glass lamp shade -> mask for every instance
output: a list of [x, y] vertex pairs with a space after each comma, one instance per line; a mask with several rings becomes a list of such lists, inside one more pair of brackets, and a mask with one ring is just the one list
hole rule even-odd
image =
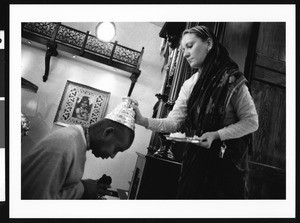
[[96, 26], [95, 31], [96, 35], [98, 39], [105, 42], [109, 42], [115, 37], [116, 33], [116, 28], [114, 23], [112, 22], [101, 22]]

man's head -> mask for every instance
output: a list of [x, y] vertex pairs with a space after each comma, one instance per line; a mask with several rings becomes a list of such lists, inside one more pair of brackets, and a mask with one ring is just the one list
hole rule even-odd
[[90, 143], [90, 148], [93, 154], [97, 157], [106, 158], [110, 157], [113, 158], [118, 152], [122, 152], [128, 149], [131, 145], [133, 141], [134, 137], [134, 131], [126, 126], [114, 121], [107, 119], [103, 119], [98, 122], [94, 124], [89, 127]]

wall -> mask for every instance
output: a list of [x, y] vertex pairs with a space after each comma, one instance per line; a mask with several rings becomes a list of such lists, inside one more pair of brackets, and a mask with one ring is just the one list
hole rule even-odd
[[251, 34], [252, 23], [250, 22], [228, 22], [225, 29], [224, 36], [222, 43], [227, 49], [229, 51], [230, 55], [235, 62], [236, 62], [239, 67], [240, 71], [244, 72], [245, 60], [247, 55], [250, 36]]
[[[131, 81], [129, 73], [101, 64], [80, 57], [74, 58], [69, 53], [59, 52], [59, 56], [51, 58], [49, 76], [47, 82], [42, 82], [45, 66], [45, 57], [46, 47], [35, 44], [28, 44], [26, 40], [22, 40], [22, 76], [39, 87], [38, 92], [35, 94], [22, 89], [22, 112], [27, 115], [30, 120], [32, 125], [29, 135], [22, 138], [22, 156], [26, 155], [30, 150], [40, 139], [56, 129], [61, 127], [53, 123], [56, 112], [67, 80], [73, 81], [99, 89], [111, 93], [107, 113], [113, 110], [121, 101], [122, 97], [127, 95]], [[139, 51], [145, 46], [145, 49], [141, 66], [141, 74], [137, 82], [133, 91], [132, 96], [139, 101], [141, 112], [146, 116], [150, 117], [152, 114], [152, 109], [157, 99], [154, 95], [160, 91], [163, 80], [163, 76], [160, 72], [163, 60], [159, 55], [159, 49], [161, 42], [161, 38], [159, 38], [160, 27], [150, 23], [124, 23], [116, 23], [117, 33], [115, 40], [120, 44]], [[87, 152], [87, 161], [83, 178], [99, 179], [104, 173], [112, 177], [112, 186], [128, 190], [137, 156], [136, 151], [146, 155], [150, 139], [151, 132], [140, 126], [136, 126], [135, 139], [130, 149], [118, 155], [113, 159], [103, 160], [94, 157], [91, 152]], [[62, 23], [85, 32], [89, 30], [93, 34], [96, 23]]]

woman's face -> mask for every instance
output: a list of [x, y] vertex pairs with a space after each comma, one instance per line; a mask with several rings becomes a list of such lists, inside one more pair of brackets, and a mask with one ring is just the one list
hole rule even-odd
[[183, 56], [185, 57], [192, 68], [201, 68], [206, 57], [209, 49], [211, 48], [211, 43], [210, 39], [205, 41], [204, 41], [194, 33], [187, 33], [182, 37], [181, 44], [183, 52]]

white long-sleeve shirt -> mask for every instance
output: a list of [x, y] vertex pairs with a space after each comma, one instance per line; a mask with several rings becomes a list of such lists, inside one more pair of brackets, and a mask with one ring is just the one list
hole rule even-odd
[[78, 125], [74, 125], [57, 130], [42, 140], [31, 153], [22, 160], [22, 181], [21, 185], [22, 191], [22, 199], [80, 199], [82, 196], [84, 191], [84, 187], [81, 179], [83, 175], [86, 157], [87, 146], [82, 127]]
[[[225, 140], [235, 138], [239, 138], [255, 131], [258, 129], [258, 116], [256, 110], [255, 105], [248, 89], [246, 85], [242, 84], [240, 87], [235, 90], [225, 111], [224, 123], [223, 123], [225, 127], [218, 130], [217, 131], [222, 141]], [[147, 128], [153, 131], [164, 132], [177, 132], [185, 120], [187, 113], [187, 102], [198, 79], [200, 74], [197, 71], [194, 75], [184, 82], [183, 86], [182, 86], [177, 99], [172, 109], [166, 118], [148, 118], [148, 124]]]

